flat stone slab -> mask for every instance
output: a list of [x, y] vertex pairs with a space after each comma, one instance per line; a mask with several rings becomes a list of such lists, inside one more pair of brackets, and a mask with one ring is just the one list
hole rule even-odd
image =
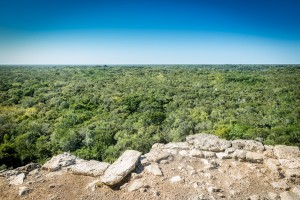
[[202, 150], [217, 152], [222, 152], [226, 150], [224, 149], [231, 147], [231, 142], [224, 139], [221, 139], [214, 135], [201, 133], [200, 134], [192, 135], [186, 137], [186, 141], [190, 144], [199, 149]]
[[71, 166], [70, 168], [70, 172], [75, 174], [91, 176], [99, 176], [103, 175], [105, 171], [109, 166], [111, 164], [94, 160], [90, 160], [88, 161], [83, 161], [77, 164]]
[[240, 140], [234, 140], [230, 143], [232, 143], [232, 147], [236, 149], [240, 149], [248, 151], [257, 152], [261, 152], [265, 150], [263, 149], [265, 149], [263, 144], [259, 142], [252, 140], [244, 140], [238, 139]]
[[101, 179], [102, 182], [107, 185], [115, 185], [122, 181], [128, 174], [134, 170], [139, 159], [142, 153], [138, 151], [132, 150], [126, 150], [113, 164], [108, 167]]
[[277, 145], [276, 145], [273, 150], [274, 151], [274, 155], [279, 159], [295, 159], [296, 157], [300, 157], [300, 152], [298, 147], [294, 146]]
[[150, 165], [145, 167], [145, 169], [147, 172], [152, 174], [156, 176], [161, 176], [163, 175], [162, 172], [159, 167], [158, 164], [154, 163]]
[[59, 170], [63, 167], [64, 167], [75, 164], [76, 162], [77, 157], [66, 152], [62, 154], [60, 154], [58, 155], [53, 157], [47, 162], [42, 166], [42, 169], [50, 171], [55, 171]]
[[21, 173], [19, 174], [12, 179], [9, 183], [11, 185], [22, 185], [25, 178], [25, 174], [23, 173]]

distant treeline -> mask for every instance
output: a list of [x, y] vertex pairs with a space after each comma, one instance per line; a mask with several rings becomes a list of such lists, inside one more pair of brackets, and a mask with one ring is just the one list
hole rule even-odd
[[127, 149], [135, 149], [146, 153], [155, 142], [182, 141], [188, 135], [202, 132], [215, 134], [228, 139], [244, 138], [249, 139], [258, 139], [267, 144], [284, 144], [300, 146], [300, 65], [279, 66], [265, 65], [210, 65], [200, 66], [194, 65], [154, 66], [129, 66], [0, 66], [0, 168], [15, 167], [30, 162], [43, 162], [53, 155], [64, 151], [68, 151], [86, 159], [104, 160], [110, 162], [117, 158], [121, 152]]

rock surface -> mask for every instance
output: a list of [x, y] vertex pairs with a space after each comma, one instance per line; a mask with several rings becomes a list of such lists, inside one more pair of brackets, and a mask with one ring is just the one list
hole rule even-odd
[[101, 162], [95, 160], [92, 160], [88, 161], [84, 161], [77, 164], [75, 164], [70, 167], [70, 171], [75, 174], [93, 176], [99, 176], [103, 175], [105, 171], [109, 166], [110, 165], [109, 163]]
[[[123, 199], [213, 199], [231, 199], [235, 200], [246, 199], [266, 199], [270, 200], [295, 199], [300, 199], [300, 160], [298, 148], [280, 145], [274, 146], [265, 146], [259, 142], [243, 140], [225, 141], [214, 135], [208, 137], [206, 133], [187, 137], [187, 142], [174, 142], [167, 144], [154, 144], [150, 152], [144, 155], [137, 151], [131, 150], [125, 151], [116, 162], [111, 165], [97, 161], [86, 161], [67, 153], [61, 154], [54, 157], [43, 166], [44, 170], [40, 170], [40, 166], [31, 164], [15, 169], [0, 172], [0, 199], [10, 200], [15, 199], [81, 199], [104, 199], [108, 200]], [[20, 197], [21, 186], [23, 191]]]
[[64, 167], [75, 164], [76, 162], [76, 156], [70, 154], [66, 152], [62, 154], [60, 154], [58, 155], [53, 157], [47, 162], [42, 166], [42, 169], [50, 171], [55, 171], [59, 170], [63, 167]]
[[134, 150], [127, 150], [117, 159], [118, 160], [111, 165], [110, 165], [101, 178], [101, 180], [104, 184], [109, 185], [114, 185], [119, 183], [124, 178], [132, 171], [134, 170], [139, 159], [142, 153]]
[[201, 150], [203, 150], [215, 152], [221, 152], [226, 150], [224, 149], [231, 147], [231, 142], [223, 139], [221, 139], [214, 135], [201, 133], [203, 134], [201, 134], [191, 135], [186, 137], [187, 142], [197, 148]]

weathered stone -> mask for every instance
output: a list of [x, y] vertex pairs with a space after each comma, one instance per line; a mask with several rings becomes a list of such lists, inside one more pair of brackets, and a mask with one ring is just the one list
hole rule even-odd
[[28, 187], [22, 186], [24, 187], [20, 187], [19, 190], [19, 196], [23, 196], [31, 192], [32, 190], [33, 189]]
[[300, 168], [300, 157], [296, 157], [298, 158], [288, 159], [280, 159], [278, 160], [281, 165], [285, 168], [291, 169], [295, 169]]
[[162, 172], [159, 167], [158, 164], [154, 163], [150, 165], [145, 167], [145, 170], [150, 173], [156, 176], [161, 176], [163, 175]]
[[247, 151], [257, 152], [261, 152], [264, 151], [264, 147], [262, 143], [252, 140], [244, 140], [238, 139], [240, 140], [236, 140], [232, 141], [232, 147], [237, 149], [241, 149]]
[[153, 145], [150, 151], [147, 155], [147, 160], [155, 162], [160, 162], [162, 160], [166, 160], [172, 155], [169, 152], [164, 149], [163, 150], [163, 145], [158, 143]]
[[189, 156], [189, 151], [185, 150], [181, 150], [177, 153], [180, 155], [184, 157], [187, 156]]
[[179, 176], [175, 176], [170, 179], [171, 183], [177, 183], [185, 181]]
[[15, 170], [22, 173], [26, 173], [26, 174], [32, 171], [33, 170], [38, 169], [36, 168], [40, 168], [40, 165], [37, 163], [30, 163], [26, 165], [21, 167], [16, 168]]
[[171, 142], [165, 145], [164, 146], [165, 149], [173, 149], [182, 150], [186, 150], [190, 149], [190, 147], [188, 143], [186, 142]]
[[216, 152], [221, 152], [226, 150], [224, 149], [231, 147], [231, 142], [223, 139], [221, 139], [214, 135], [201, 133], [200, 134], [192, 135], [186, 137], [187, 142], [197, 148], [201, 150], [204, 150]]
[[268, 192], [268, 196], [269, 198], [267, 199], [272, 200], [279, 200], [279, 195], [273, 192]]
[[295, 194], [299, 197], [300, 200], [300, 186], [295, 186], [290, 190]]
[[207, 188], [207, 190], [209, 193], [220, 192], [221, 190], [221, 189], [216, 187], [210, 186]]
[[300, 182], [300, 169], [286, 169], [285, 172], [286, 177], [292, 181], [295, 182]]
[[246, 153], [248, 153], [244, 150], [236, 149], [232, 156], [234, 156], [232, 157], [241, 161], [247, 160], [246, 159]]
[[219, 167], [219, 163], [214, 160], [210, 160], [212, 161], [208, 161], [208, 162], [204, 168], [204, 169], [209, 170], [217, 169]]
[[202, 152], [204, 156], [204, 158], [216, 158], [216, 154], [214, 152], [206, 151], [202, 151]]
[[203, 158], [204, 156], [204, 155], [201, 150], [195, 149], [193, 149], [189, 151], [189, 156], [194, 157]]
[[284, 191], [286, 192], [282, 192], [280, 195], [280, 200], [298, 200], [299, 198], [297, 195], [289, 191]]
[[142, 153], [134, 150], [127, 150], [111, 165], [108, 167], [101, 179], [102, 182], [107, 185], [114, 185], [118, 183], [124, 179], [130, 172], [134, 170], [141, 154]]
[[98, 184], [102, 183], [101, 182], [100, 180], [96, 180], [90, 183], [86, 186], [86, 189], [88, 189], [92, 191], [96, 191], [95, 190]]
[[264, 153], [263, 151], [265, 157], [271, 158], [275, 158], [274, 151], [273, 152], [274, 146], [268, 145], [264, 145], [265, 149]]
[[295, 159], [296, 157], [300, 157], [300, 152], [298, 147], [294, 146], [277, 145], [274, 148], [274, 155], [279, 159]]
[[277, 189], [281, 189], [286, 190], [290, 189], [290, 186], [284, 181], [281, 181], [277, 182], [272, 182], [271, 184], [273, 188]]
[[59, 170], [63, 167], [64, 167], [75, 164], [76, 162], [76, 156], [70, 154], [66, 152], [62, 154], [60, 154], [58, 155], [53, 157], [47, 162], [42, 166], [42, 169], [50, 171], [55, 171]]
[[248, 151], [246, 154], [246, 160], [249, 162], [258, 163], [262, 163], [264, 158], [263, 154], [262, 153], [252, 152]]
[[280, 165], [279, 161], [276, 159], [268, 158], [270, 159], [266, 159], [265, 158], [264, 163], [272, 172], [277, 172]]
[[25, 173], [21, 173], [19, 174], [12, 179], [9, 183], [11, 185], [22, 185], [25, 178]]
[[224, 152], [218, 152], [220, 153], [216, 153], [216, 156], [220, 159], [231, 159], [232, 157], [232, 155]]
[[145, 182], [141, 179], [136, 179], [138, 180], [132, 181], [134, 182], [130, 184], [128, 188], [128, 191], [131, 192], [135, 191], [141, 188], [145, 188], [149, 186], [148, 185], [144, 183]]
[[103, 175], [105, 171], [109, 166], [110, 164], [104, 162], [100, 162], [95, 160], [88, 160], [90, 161], [85, 161], [78, 164], [75, 164], [70, 167], [70, 172], [75, 174], [91, 176], [99, 176]]

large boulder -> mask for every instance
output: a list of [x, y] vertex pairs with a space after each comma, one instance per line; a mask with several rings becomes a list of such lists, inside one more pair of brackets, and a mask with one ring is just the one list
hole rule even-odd
[[244, 140], [240, 139], [238, 140], [233, 140], [232, 143], [232, 147], [236, 149], [240, 149], [248, 151], [257, 152], [263, 152], [264, 150], [265, 149], [263, 144], [259, 142], [252, 140]]
[[298, 147], [294, 146], [277, 145], [276, 145], [273, 150], [274, 151], [274, 155], [279, 159], [293, 159], [297, 157], [300, 157], [300, 152]]
[[60, 154], [58, 155], [53, 157], [47, 162], [42, 166], [42, 169], [50, 171], [57, 171], [64, 167], [75, 164], [76, 162], [77, 157], [66, 152], [62, 154]]
[[224, 139], [221, 139], [214, 135], [201, 133], [200, 134], [192, 135], [186, 137], [186, 141], [190, 144], [199, 149], [202, 150], [217, 152], [222, 152], [226, 150], [224, 149], [231, 147], [231, 142]]
[[111, 164], [94, 160], [90, 160], [88, 161], [83, 161], [77, 164], [72, 165], [70, 168], [70, 172], [75, 174], [91, 176], [99, 176], [103, 175], [105, 171], [109, 166]]
[[101, 178], [101, 180], [104, 184], [112, 186], [117, 184], [121, 182], [128, 174], [134, 170], [141, 155], [141, 152], [140, 152], [133, 150], [127, 150], [111, 165], [110, 165]]

